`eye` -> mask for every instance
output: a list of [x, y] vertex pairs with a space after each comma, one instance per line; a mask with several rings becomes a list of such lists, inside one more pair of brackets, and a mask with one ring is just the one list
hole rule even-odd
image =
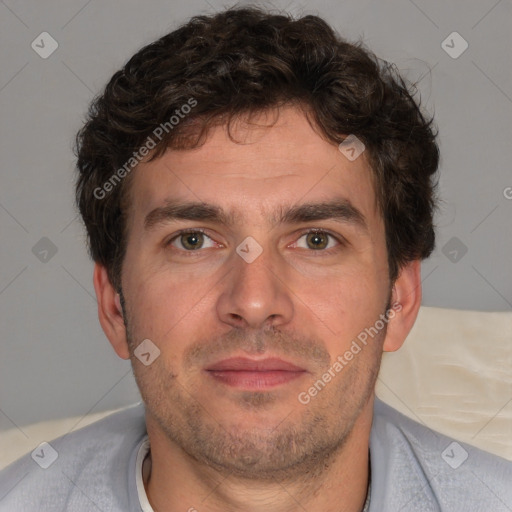
[[173, 237], [166, 245], [170, 245], [179, 249], [187, 251], [194, 251], [200, 249], [215, 247], [215, 242], [210, 237], [200, 230], [186, 230]]
[[[323, 250], [330, 249], [339, 245], [340, 245], [340, 241], [338, 240], [332, 235], [324, 231], [318, 230], [313, 230], [305, 233], [298, 239], [294, 246], [301, 248], [316, 250]], [[299, 242], [303, 239], [305, 239], [303, 243]]]

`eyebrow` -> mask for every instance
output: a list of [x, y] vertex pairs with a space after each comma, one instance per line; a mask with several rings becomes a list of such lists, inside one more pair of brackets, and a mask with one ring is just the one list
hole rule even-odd
[[[333, 200], [315, 203], [306, 203], [289, 207], [279, 207], [270, 218], [272, 224], [290, 224], [326, 220], [331, 220], [347, 224], [351, 224], [363, 231], [368, 232], [368, 225], [364, 214], [347, 199], [341, 198]], [[240, 219], [241, 215], [234, 212], [227, 212], [218, 205], [199, 202], [185, 202], [168, 200], [164, 206], [157, 207], [147, 214], [144, 221], [144, 229], [148, 231], [154, 229], [159, 225], [178, 220], [208, 221], [228, 226], [236, 224]]]

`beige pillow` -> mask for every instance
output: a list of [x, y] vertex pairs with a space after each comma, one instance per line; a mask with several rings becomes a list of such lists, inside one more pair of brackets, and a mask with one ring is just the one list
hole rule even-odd
[[422, 306], [415, 324], [402, 348], [398, 352], [384, 354], [377, 387], [377, 394], [381, 399], [410, 417], [441, 433], [512, 460], [512, 312], [482, 312], [435, 308]]

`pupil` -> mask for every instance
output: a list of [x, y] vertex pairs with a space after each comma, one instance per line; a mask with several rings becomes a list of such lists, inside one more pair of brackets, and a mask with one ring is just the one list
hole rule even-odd
[[325, 243], [326, 237], [325, 238], [322, 234], [314, 233], [309, 236], [309, 242], [313, 244], [314, 249], [317, 249], [325, 247]]
[[184, 238], [185, 242], [183, 245], [190, 248], [196, 249], [200, 243], [200, 237], [199, 233], [193, 233], [189, 234], [186, 234]]

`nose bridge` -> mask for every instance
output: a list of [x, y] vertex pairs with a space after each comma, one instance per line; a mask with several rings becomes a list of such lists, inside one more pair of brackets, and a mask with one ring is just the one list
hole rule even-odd
[[[270, 292], [274, 287], [273, 281], [277, 279], [276, 274], [278, 274], [277, 268], [278, 264], [276, 256], [270, 249], [261, 250], [261, 254], [251, 254], [254, 250], [249, 244], [245, 243], [245, 245], [240, 244], [237, 253], [237, 257], [233, 259], [234, 273], [238, 276], [235, 280], [240, 286], [242, 291], [246, 293], [256, 294], [262, 291]], [[240, 253], [248, 250], [249, 260], [242, 256], [240, 256]]]
[[288, 289], [284, 281], [284, 276], [278, 275], [283, 267], [280, 263], [278, 254], [270, 248], [265, 248], [248, 236], [237, 248], [230, 263], [232, 267], [226, 278], [227, 282], [218, 299], [218, 314], [222, 321], [226, 322], [238, 327], [245, 327], [260, 328], [270, 324], [274, 325], [286, 323], [290, 320], [293, 314], [293, 303]]

